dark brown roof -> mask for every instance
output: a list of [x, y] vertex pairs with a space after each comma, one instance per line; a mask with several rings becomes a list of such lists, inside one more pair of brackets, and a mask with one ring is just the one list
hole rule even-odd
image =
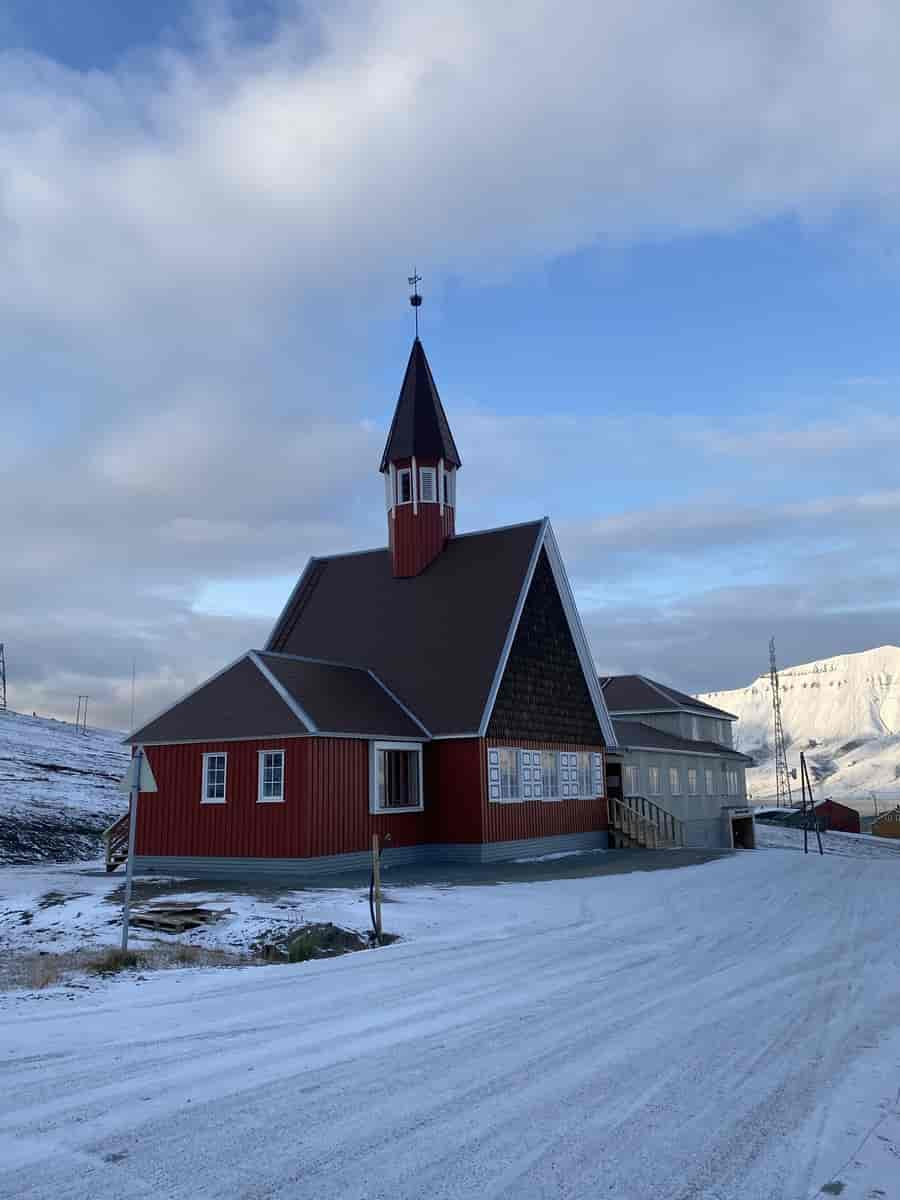
[[259, 658], [307, 714], [316, 731], [322, 733], [365, 734], [401, 738], [421, 739], [426, 736], [422, 728], [390, 695], [371, 673], [359, 668], [283, 655], [260, 652]]
[[688, 739], [677, 736], [636, 721], [629, 721], [613, 718], [617, 741], [621, 749], [647, 749], [674, 750], [704, 754], [712, 754], [728, 757], [752, 764], [754, 760], [729, 747], [708, 741]]
[[601, 677], [601, 684], [609, 712], [662, 711], [684, 709], [707, 713], [712, 716], [734, 720], [738, 719], [733, 715], [668, 686], [641, 675]]
[[350, 666], [262, 652], [251, 652], [128, 737], [128, 742], [220, 741], [235, 737], [245, 738], [313, 734], [324, 734], [422, 740], [428, 736], [419, 723], [396, 701], [370, 671]]
[[413, 457], [436, 460], [443, 458], [446, 463], [459, 467], [461, 462], [422, 344], [417, 337], [414, 341], [380, 466], [380, 472], [386, 471], [390, 462]]
[[247, 738], [302, 734], [308, 732], [307, 727], [270, 685], [249, 656], [245, 656], [128, 737], [127, 742], [160, 743], [182, 741], [226, 740], [231, 737]]
[[543, 521], [448, 539], [445, 550], [418, 577], [395, 579], [388, 549], [312, 560], [272, 633], [265, 649], [359, 664], [373, 670], [392, 692], [436, 735], [477, 733]]

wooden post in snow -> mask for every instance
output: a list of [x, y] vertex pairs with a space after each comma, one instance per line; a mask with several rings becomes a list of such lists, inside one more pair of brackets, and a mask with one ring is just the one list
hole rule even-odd
[[372, 863], [375, 921], [376, 942], [381, 945], [382, 929], [380, 875], [380, 856], [379, 837], [378, 833], [373, 833], [372, 842]]

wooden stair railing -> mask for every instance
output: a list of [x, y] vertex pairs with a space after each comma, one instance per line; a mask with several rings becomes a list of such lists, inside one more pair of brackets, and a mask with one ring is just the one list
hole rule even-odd
[[628, 840], [631, 845], [653, 849], [683, 848], [685, 844], [685, 831], [683, 822], [655, 803], [644, 797], [631, 796], [622, 799], [610, 798], [610, 822], [613, 830]]
[[126, 813], [102, 833], [105, 849], [106, 871], [110, 873], [127, 860], [130, 824], [130, 813]]

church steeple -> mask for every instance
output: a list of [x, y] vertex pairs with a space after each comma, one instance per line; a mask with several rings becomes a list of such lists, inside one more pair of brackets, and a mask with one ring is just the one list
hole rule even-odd
[[395, 575], [401, 577], [418, 575], [442, 551], [446, 538], [455, 534], [456, 477], [461, 461], [420, 338], [415, 337], [379, 469], [385, 476], [390, 544]]

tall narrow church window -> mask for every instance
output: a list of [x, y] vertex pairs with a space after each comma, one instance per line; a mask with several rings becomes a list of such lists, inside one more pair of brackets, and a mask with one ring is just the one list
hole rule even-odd
[[378, 812], [419, 810], [423, 808], [421, 757], [421, 747], [416, 743], [374, 743], [374, 772], [372, 810]]
[[520, 783], [519, 752], [514, 749], [500, 749], [498, 754], [499, 768], [500, 798], [506, 800], [517, 799], [521, 796]]
[[397, 471], [397, 504], [407, 504], [412, 502], [412, 490], [411, 473], [410, 469], [406, 468]]
[[433, 503], [437, 502], [436, 470], [432, 467], [422, 467], [420, 470], [420, 490], [419, 501], [425, 503]]
[[560, 797], [558, 756], [556, 751], [541, 751], [541, 758], [543, 799]]

